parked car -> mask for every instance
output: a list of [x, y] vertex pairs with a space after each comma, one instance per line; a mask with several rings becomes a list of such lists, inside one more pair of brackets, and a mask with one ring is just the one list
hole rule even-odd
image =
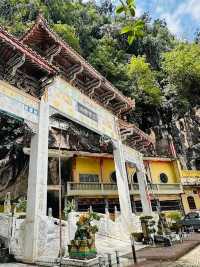
[[200, 231], [200, 212], [196, 211], [195, 212], [191, 212], [186, 215], [185, 216], [180, 222], [180, 224], [182, 227], [187, 229], [192, 228], [197, 232], [199, 229]]

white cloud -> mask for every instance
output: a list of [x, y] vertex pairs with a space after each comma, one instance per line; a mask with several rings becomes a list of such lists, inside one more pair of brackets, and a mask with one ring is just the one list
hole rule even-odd
[[161, 18], [165, 19], [165, 20], [167, 24], [169, 29], [172, 33], [180, 36], [182, 34], [182, 30], [181, 19], [174, 14], [167, 13], [163, 13], [162, 15], [161, 13]]
[[182, 20], [186, 19], [188, 19], [183, 17], [185, 16], [189, 16], [194, 20], [198, 22], [199, 21], [200, 23], [200, 0], [186, 0], [176, 7], [174, 5], [174, 10], [173, 12], [169, 12], [163, 11], [162, 7], [158, 5], [156, 8], [157, 13], [159, 13], [160, 17], [166, 20], [167, 23], [169, 28], [172, 33], [178, 35], [180, 38], [183, 33], [183, 29]]
[[137, 6], [136, 9], [136, 17], [140, 17], [144, 12], [144, 10], [140, 7]]
[[198, 0], [188, 0], [187, 3], [186, 7], [185, 8], [185, 13], [191, 15], [192, 18], [197, 21], [200, 21], [200, 1]]

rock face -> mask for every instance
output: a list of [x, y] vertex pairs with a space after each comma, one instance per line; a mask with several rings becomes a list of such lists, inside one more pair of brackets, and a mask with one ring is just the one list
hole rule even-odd
[[[150, 129], [153, 137], [155, 135], [156, 143], [155, 155], [160, 156], [171, 156], [173, 144], [181, 163], [184, 168], [193, 169], [200, 169], [200, 107], [196, 107], [182, 117], [172, 114], [170, 110], [165, 112], [151, 111], [144, 117], [140, 126], [144, 129]], [[12, 199], [16, 199], [27, 194], [27, 184], [29, 157], [23, 153], [23, 147], [29, 147], [30, 143], [31, 133], [30, 129], [24, 123], [1, 113], [0, 118], [0, 200], [5, 197], [6, 192], [10, 191]], [[51, 129], [49, 137], [49, 148], [58, 148], [61, 140], [61, 149], [75, 150], [94, 152], [108, 152], [112, 153], [112, 146], [109, 140], [104, 140], [99, 135], [85, 129], [68, 121], [68, 127], [67, 131], [60, 131], [56, 129]], [[49, 158], [49, 167], [48, 184], [58, 184], [58, 159], [54, 158]], [[67, 167], [69, 162], [62, 161], [62, 174], [63, 178], [69, 178], [69, 173]]]
[[[22, 148], [30, 146], [31, 130], [21, 121], [16, 120], [16, 118], [12, 118], [2, 113], [0, 116], [0, 188], [0, 200], [2, 203], [7, 191], [11, 193], [11, 198], [15, 200], [20, 197], [25, 196], [27, 191], [29, 160], [29, 156], [25, 155]], [[61, 132], [60, 130], [52, 128], [49, 134], [49, 148], [57, 150], [61, 141], [61, 149], [77, 151], [100, 152], [108, 152], [112, 153], [112, 146], [110, 140], [106, 140], [99, 135], [92, 132], [84, 128], [69, 121], [67, 121], [67, 130]], [[48, 175], [48, 184], [58, 185], [58, 158], [49, 158]], [[68, 179], [70, 174], [68, 169], [70, 162], [66, 160], [62, 160], [62, 175], [63, 179]]]
[[13, 196], [17, 196], [22, 192], [23, 195], [24, 190], [27, 186], [28, 160], [28, 158], [23, 152], [23, 147], [29, 143], [31, 133], [27, 126], [21, 121], [17, 120], [4, 114], [1, 114], [0, 119], [0, 180], [0, 199], [5, 196], [8, 188], [12, 190], [11, 191]]
[[[182, 117], [179, 117], [175, 114], [171, 114], [167, 117], [167, 111], [164, 115], [163, 113], [151, 114], [146, 118], [147, 123], [151, 130], [154, 134], [156, 138], [156, 148], [155, 154], [159, 156], [173, 156], [173, 146], [175, 149], [176, 155], [180, 160], [182, 167], [190, 169], [200, 169], [200, 107], [196, 107]], [[155, 117], [157, 118], [155, 121]]]

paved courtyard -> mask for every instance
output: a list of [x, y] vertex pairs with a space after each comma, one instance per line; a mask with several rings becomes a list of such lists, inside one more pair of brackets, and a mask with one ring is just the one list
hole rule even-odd
[[200, 267], [200, 246], [197, 247], [187, 254], [180, 259], [175, 266], [193, 267], [193, 266], [196, 267], [196, 266]]
[[[149, 261], [149, 262], [144, 264], [142, 263], [137, 266], [140, 267], [200, 267], [200, 245], [198, 246], [190, 252], [185, 255], [175, 262], [169, 262]], [[1, 267], [29, 267], [32, 265], [28, 265], [19, 263], [8, 263], [6, 264], [1, 264]], [[123, 261], [121, 266], [124, 266]], [[133, 267], [134, 267], [134, 265], [130, 265]]]
[[[149, 248], [147, 247], [137, 252], [138, 259], [146, 259], [146, 261], [144, 261], [137, 265], [137, 267], [200, 267], [200, 234], [193, 234], [186, 240], [181, 244], [176, 244], [171, 247], [167, 247]], [[132, 258], [132, 254], [129, 254], [125, 256]], [[136, 265], [131, 264], [130, 267], [134, 267]]]

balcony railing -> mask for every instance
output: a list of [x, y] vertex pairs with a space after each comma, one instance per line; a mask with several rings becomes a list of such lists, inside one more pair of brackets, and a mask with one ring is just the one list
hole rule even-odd
[[[105, 195], [103, 196], [110, 195], [118, 195], [118, 191], [117, 184], [107, 183], [80, 183], [68, 182], [67, 187], [67, 195], [70, 196], [96, 196], [101, 195], [99, 196]], [[156, 195], [163, 194], [178, 194], [183, 193], [181, 184], [148, 184], [148, 189], [150, 193], [152, 193]], [[129, 186], [130, 194], [134, 194], [135, 195], [139, 194], [139, 185], [137, 184], [129, 184]]]
[[200, 178], [200, 170], [182, 170], [181, 173], [182, 177], [189, 178], [189, 177], [193, 177]]

